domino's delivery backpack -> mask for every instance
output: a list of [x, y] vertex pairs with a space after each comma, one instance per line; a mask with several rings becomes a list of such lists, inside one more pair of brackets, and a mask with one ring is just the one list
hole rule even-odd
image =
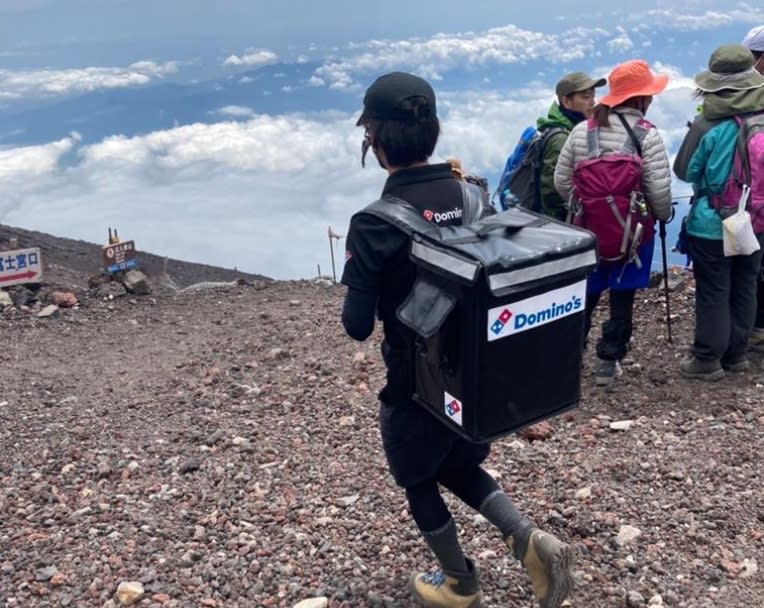
[[411, 237], [410, 257], [417, 267], [417, 278], [410, 294], [397, 311], [398, 318], [416, 333], [414, 400], [463, 437], [475, 442], [489, 441], [558, 414], [576, 405], [580, 396], [580, 368], [583, 348], [586, 276], [597, 262], [595, 237], [591, 233], [518, 207], [483, 217], [476, 211], [479, 196], [470, 184], [462, 184], [467, 193], [463, 214], [464, 225], [439, 228], [423, 219], [411, 205], [400, 199], [386, 196], [361, 210], [392, 223]]

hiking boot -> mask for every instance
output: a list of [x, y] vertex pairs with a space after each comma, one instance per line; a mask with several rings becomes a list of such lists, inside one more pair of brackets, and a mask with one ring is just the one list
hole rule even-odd
[[410, 580], [410, 588], [416, 599], [428, 608], [482, 608], [477, 570], [473, 562], [467, 558], [468, 573], [451, 573], [440, 570], [430, 573], [415, 573]]
[[520, 538], [508, 537], [507, 546], [512, 550], [515, 557], [520, 560], [525, 567], [531, 582], [532, 588], [541, 608], [559, 608], [573, 588], [573, 581], [571, 573], [572, 561], [572, 553], [569, 546], [550, 534], [542, 531], [537, 528], [529, 528], [525, 536]]
[[617, 361], [598, 359], [598, 364], [595, 373], [595, 383], [599, 386], [606, 386], [612, 384], [616, 377], [620, 376], [623, 373], [619, 362]]
[[702, 360], [690, 355], [682, 360], [679, 365], [681, 375], [687, 378], [708, 381], [717, 381], [725, 378], [725, 372], [718, 359], [710, 360]]
[[754, 328], [749, 338], [748, 345], [750, 350], [760, 352], [764, 352], [764, 328]]
[[748, 358], [744, 355], [740, 355], [736, 357], [722, 358], [721, 363], [723, 369], [735, 373], [743, 372], [749, 369], [750, 365]]

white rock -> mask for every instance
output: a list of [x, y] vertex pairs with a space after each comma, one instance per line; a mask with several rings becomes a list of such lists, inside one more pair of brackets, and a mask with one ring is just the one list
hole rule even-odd
[[664, 606], [662, 597], [660, 594], [656, 594], [650, 598], [648, 605], [654, 607], [660, 607]]
[[13, 302], [8, 292], [0, 290], [0, 307], [13, 306]]
[[50, 304], [42, 309], [37, 313], [37, 317], [44, 318], [49, 317], [57, 313], [59, 307], [54, 304]]
[[741, 564], [742, 568], [738, 578], [748, 578], [754, 576], [758, 571], [758, 565], [755, 559], [749, 559], [745, 558]]
[[622, 525], [620, 529], [616, 538], [616, 542], [621, 546], [623, 546], [632, 542], [638, 538], [642, 533], [640, 529], [636, 527], [629, 525]]
[[120, 603], [127, 606], [131, 605], [141, 600], [145, 593], [142, 583], [135, 581], [124, 581], [119, 584], [116, 592], [116, 596]]
[[624, 420], [620, 421], [610, 422], [609, 428], [614, 431], [628, 431], [634, 424], [634, 420]]
[[575, 494], [575, 498], [580, 500], [587, 499], [591, 497], [592, 493], [591, 487], [585, 487], [578, 490]]
[[355, 424], [355, 417], [351, 415], [349, 416], [344, 416], [340, 418], [338, 423], [340, 427], [347, 427], [354, 426]]
[[356, 494], [352, 495], [340, 498], [339, 501], [342, 504], [346, 506], [351, 506], [357, 502], [359, 498], [359, 494]]
[[328, 605], [328, 598], [324, 597], [317, 597], [303, 600], [295, 604], [293, 608], [326, 608]]

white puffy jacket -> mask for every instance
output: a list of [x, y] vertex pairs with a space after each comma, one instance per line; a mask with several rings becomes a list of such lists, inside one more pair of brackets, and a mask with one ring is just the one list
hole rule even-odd
[[[671, 214], [671, 172], [665, 146], [657, 129], [651, 129], [642, 143], [643, 177], [644, 195], [656, 218], [660, 220], [668, 220]], [[575, 165], [588, 157], [586, 120], [574, 126], [563, 147], [555, 169], [554, 180], [555, 187], [564, 200], [568, 200], [572, 187], [572, 179]], [[602, 153], [623, 152], [628, 133], [618, 118], [611, 112], [609, 127], [601, 127], [599, 133], [600, 146]], [[639, 110], [622, 105], [614, 109], [622, 114], [632, 128], [643, 116]]]

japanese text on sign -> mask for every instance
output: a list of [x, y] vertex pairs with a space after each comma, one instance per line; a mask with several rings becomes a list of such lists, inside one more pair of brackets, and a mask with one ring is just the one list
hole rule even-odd
[[13, 285], [35, 282], [41, 280], [43, 272], [42, 266], [41, 253], [39, 248], [27, 248], [0, 252], [0, 286], [5, 287]]

